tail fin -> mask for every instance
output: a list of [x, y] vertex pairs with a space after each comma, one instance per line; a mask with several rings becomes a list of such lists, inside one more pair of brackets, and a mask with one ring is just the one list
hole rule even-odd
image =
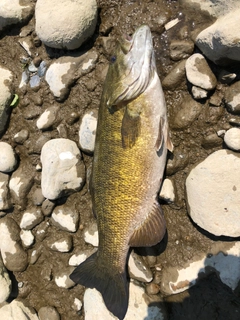
[[71, 280], [84, 286], [91, 288], [95, 288], [101, 293], [106, 306], [110, 312], [120, 319], [118, 320], [123, 320], [127, 311], [128, 306], [129, 292], [129, 288], [127, 278], [126, 271], [123, 273], [119, 273], [113, 269], [111, 265], [109, 266], [100, 263], [96, 252], [92, 255], [85, 261], [76, 268], [70, 276]]

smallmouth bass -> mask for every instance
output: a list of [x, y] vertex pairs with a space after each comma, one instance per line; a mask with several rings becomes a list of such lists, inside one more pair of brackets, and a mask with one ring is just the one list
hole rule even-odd
[[111, 60], [104, 85], [99, 112], [91, 182], [91, 193], [93, 205], [93, 210], [97, 218], [99, 237], [99, 250], [77, 267], [69, 277], [75, 282], [90, 288], [95, 288], [101, 293], [107, 308], [117, 317], [121, 320], [125, 317], [128, 308], [129, 290], [126, 265], [130, 246], [152, 246], [161, 241], [166, 231], [166, 226], [162, 211], [157, 199], [157, 195], [160, 188], [167, 157], [167, 149], [172, 150], [172, 145], [169, 136], [165, 100], [160, 81], [156, 69], [151, 33], [149, 27], [145, 25], [138, 28], [131, 38], [127, 37], [119, 41], [116, 53]]

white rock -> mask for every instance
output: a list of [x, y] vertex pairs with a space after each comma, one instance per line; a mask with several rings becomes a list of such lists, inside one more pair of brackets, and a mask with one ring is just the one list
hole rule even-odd
[[0, 310], [0, 317], [1, 319], [12, 320], [39, 320], [39, 319], [34, 309], [26, 307], [21, 301], [14, 300], [9, 304], [7, 304], [1, 307]]
[[70, 288], [76, 285], [75, 284], [69, 277], [69, 274], [64, 272], [62, 272], [58, 275], [56, 275], [54, 279], [57, 286], [61, 288]]
[[186, 190], [189, 214], [195, 223], [196, 223], [202, 228], [218, 236], [222, 235], [236, 237], [240, 236], [240, 202], [239, 198], [240, 182], [240, 155], [229, 150], [220, 150], [213, 153], [195, 167], [191, 171], [186, 180]]
[[64, 195], [67, 195], [75, 191], [79, 191], [83, 186], [85, 181], [85, 170], [83, 162], [81, 160], [81, 155], [76, 143], [70, 140], [61, 138], [51, 140], [45, 143], [42, 149], [41, 155], [42, 169], [42, 179], [41, 183], [42, 189], [42, 193], [46, 199], [54, 200]]
[[73, 84], [80, 76], [89, 72], [94, 68], [98, 57], [97, 51], [91, 50], [86, 53], [78, 57], [73, 57], [69, 56], [61, 57], [51, 64], [46, 73], [45, 79], [49, 86], [51, 91], [56, 99], [61, 101], [65, 99], [69, 93], [70, 89]]
[[[0, 172], [0, 210], [7, 210], [11, 208], [12, 207], [10, 197], [9, 189], [8, 185], [9, 181], [9, 175]], [[1, 217], [1, 213], [0, 215]]]
[[186, 74], [188, 81], [194, 85], [203, 89], [210, 90], [214, 89], [217, 85], [217, 81], [215, 76], [212, 72], [208, 65], [206, 60], [205, 60], [204, 56], [198, 53], [195, 53], [187, 59], [186, 64]]
[[97, 111], [95, 110], [91, 110], [93, 111], [88, 111], [83, 117], [80, 124], [79, 133], [79, 141], [80, 147], [83, 151], [91, 153], [93, 153], [95, 144], [96, 133], [97, 121]]
[[196, 86], [192, 86], [192, 94], [194, 98], [194, 99], [198, 100], [199, 99], [203, 99], [207, 98], [208, 92], [206, 90]]
[[44, 217], [40, 209], [36, 209], [35, 207], [31, 207], [33, 208], [29, 208], [23, 215], [20, 224], [20, 228], [29, 230], [30, 229], [34, 228], [37, 225], [42, 221], [43, 221]]
[[86, 253], [81, 253], [79, 254], [75, 254], [72, 256], [71, 257], [69, 260], [69, 265], [72, 266], [77, 266], [86, 260], [88, 256]]
[[0, 156], [0, 171], [7, 173], [11, 172], [16, 168], [17, 162], [16, 156], [12, 146], [5, 142], [0, 142], [0, 151], [1, 149]]
[[0, 13], [0, 31], [5, 27], [10, 25], [15, 24], [22, 22], [28, 18], [30, 17], [33, 12], [33, 7], [34, 6], [30, 5], [25, 6], [20, 4], [19, 0], [10, 0], [12, 1], [5, 0], [1, 0]]
[[228, 130], [227, 131], [224, 136], [224, 141], [229, 148], [236, 151], [240, 151], [240, 129], [238, 128], [232, 128]]
[[24, 246], [26, 247], [30, 247], [34, 242], [34, 237], [31, 231], [32, 230], [21, 230], [20, 235], [20, 237]]
[[215, 63], [223, 65], [232, 64], [232, 61], [240, 61], [240, 45], [239, 41], [240, 35], [240, 31], [238, 27], [238, 21], [240, 13], [240, 9], [239, 7], [236, 9], [231, 11], [227, 14], [219, 17], [211, 26], [205, 29], [197, 36], [196, 40], [196, 44], [207, 58], [208, 58]]
[[[190, 287], [196, 284], [197, 280], [210, 273], [215, 272], [219, 275], [221, 281], [227, 285], [233, 290], [236, 288], [240, 279], [240, 242], [230, 243], [219, 242], [218, 244], [214, 244], [212, 248], [209, 250], [209, 254], [202, 255], [202, 257], [197, 256], [192, 258], [187, 264], [181, 267], [169, 267], [163, 270], [161, 285], [161, 290], [166, 294], [174, 294], [182, 292], [186, 290]], [[211, 254], [212, 251], [215, 254]]]
[[[130, 282], [129, 293], [129, 304], [127, 313], [124, 320], [156, 320], [154, 319], [163, 320], [167, 319], [164, 308], [160, 309], [157, 305], [153, 306], [147, 304], [144, 298], [144, 289]], [[108, 320], [116, 320], [116, 317], [109, 312], [104, 303], [101, 294], [95, 289], [86, 289], [84, 296], [84, 300], [85, 320], [97, 320], [101, 319]]]
[[98, 224], [94, 223], [92, 225], [87, 228], [84, 232], [84, 238], [85, 242], [90, 244], [94, 246], [95, 247], [97, 247], [99, 242], [99, 237], [98, 232], [97, 225]]
[[38, 0], [35, 8], [36, 24], [36, 32], [44, 44], [50, 47], [68, 49], [72, 50], [80, 47], [83, 42], [90, 37], [91, 37], [95, 29], [97, 21], [97, 5], [96, 0], [91, 0], [85, 1], [77, 0], [73, 1], [69, 0], [51, 0], [51, 3], [47, 0]]
[[13, 97], [13, 90], [12, 86], [13, 76], [12, 72], [4, 68], [0, 67], [0, 135], [2, 135], [5, 131], [10, 112], [9, 108]]
[[28, 256], [22, 247], [20, 238], [19, 233], [20, 233], [20, 229], [17, 223], [10, 217], [6, 216], [0, 220], [0, 232], [1, 236], [0, 247], [1, 254], [4, 264], [8, 270], [17, 272], [25, 270], [28, 264]]
[[169, 179], [164, 179], [160, 192], [160, 198], [168, 202], [174, 202], [175, 198], [175, 192], [173, 182]]
[[3, 264], [1, 257], [0, 258], [0, 289], [1, 287], [0, 294], [0, 304], [6, 301], [10, 295], [12, 286], [11, 279], [10, 281], [9, 275], [6, 269]]
[[53, 125], [56, 120], [57, 115], [59, 108], [58, 106], [54, 106], [47, 108], [43, 113], [38, 119], [36, 123], [37, 127], [41, 130], [45, 130], [49, 128]]
[[80, 311], [82, 308], [82, 301], [77, 298], [75, 298], [74, 301], [72, 308], [77, 311]]
[[130, 277], [139, 281], [146, 282], [151, 282], [153, 278], [153, 276], [150, 268], [144, 262], [144, 261], [141, 256], [138, 256], [133, 250], [129, 256], [128, 267]]
[[51, 249], [53, 250], [61, 252], [68, 252], [70, 251], [72, 247], [72, 243], [69, 242], [68, 239], [61, 239], [63, 240], [59, 240], [53, 243], [52, 242]]
[[71, 232], [76, 232], [78, 227], [79, 221], [79, 213], [71, 208], [67, 206], [63, 205], [64, 206], [59, 206], [53, 210], [51, 218], [53, 224], [63, 230], [65, 230]]

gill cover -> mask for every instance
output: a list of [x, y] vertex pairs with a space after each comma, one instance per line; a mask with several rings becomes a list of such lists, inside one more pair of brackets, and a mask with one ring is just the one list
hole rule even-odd
[[125, 38], [120, 41], [117, 47], [116, 53], [112, 62], [109, 67], [108, 76], [109, 81], [107, 81], [108, 85], [107, 100], [106, 98], [108, 108], [133, 99], [139, 96], [143, 92], [144, 92], [152, 79], [155, 71], [155, 61], [151, 33], [149, 27], [145, 25], [143, 25], [136, 30], [132, 39]]

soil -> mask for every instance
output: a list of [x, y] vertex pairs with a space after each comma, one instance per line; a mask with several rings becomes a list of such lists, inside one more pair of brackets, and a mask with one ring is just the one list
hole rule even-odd
[[[27, 199], [25, 199], [8, 214], [19, 223], [23, 212], [31, 200], [31, 195], [35, 189], [40, 187], [40, 173], [35, 169], [40, 160], [40, 153], [35, 146], [38, 139], [43, 135], [47, 138], [58, 138], [63, 135], [79, 144], [78, 139], [79, 121], [87, 109], [98, 109], [106, 70], [114, 45], [115, 39], [125, 33], [130, 35], [140, 24], [149, 24], [152, 33], [159, 76], [162, 81], [176, 63], [170, 59], [169, 46], [171, 41], [182, 39], [190, 40], [202, 29], [209, 25], [212, 21], [207, 14], [199, 14], [198, 10], [189, 11], [181, 6], [178, 1], [156, 0], [98, 0], [99, 14], [98, 26], [94, 35], [76, 54], [80, 53], [94, 47], [100, 55], [95, 70], [76, 81], [67, 99], [62, 102], [57, 102], [44, 81], [38, 90], [28, 88], [23, 90], [16, 89], [20, 101], [17, 107], [13, 109], [6, 133], [0, 139], [11, 144], [21, 160], [29, 163], [29, 170], [35, 173], [33, 186]], [[170, 159], [179, 154], [184, 155], [186, 161], [176, 166], [176, 170], [167, 169], [166, 174], [174, 182], [176, 193], [176, 201], [171, 205], [162, 203], [167, 223], [167, 233], [161, 244], [153, 248], [136, 250], [148, 262], [151, 256], [156, 257], [155, 262], [161, 270], [173, 266], [182, 266], [199, 252], [208, 253], [213, 243], [220, 240], [197, 227], [188, 216], [185, 192], [185, 180], [192, 167], [216, 150], [221, 149], [223, 145], [212, 148], [202, 148], [203, 137], [218, 130], [228, 128], [231, 115], [223, 108], [210, 107], [208, 99], [202, 103], [202, 112], [192, 125], [184, 130], [174, 130], [171, 126], [182, 97], [189, 94], [188, 84], [185, 80], [175, 91], [165, 91], [172, 139], [175, 149], [173, 155], [169, 154]], [[60, 314], [62, 320], [84, 320], [84, 309], [78, 314], [72, 308], [75, 297], [83, 298], [84, 288], [79, 285], [67, 290], [58, 287], [53, 280], [54, 274], [58, 270], [69, 269], [68, 261], [73, 252], [60, 253], [49, 250], [45, 244], [49, 236], [59, 232], [51, 223], [43, 240], [36, 232], [43, 224], [33, 229], [36, 239], [32, 248], [28, 250], [29, 256], [34, 249], [39, 252], [39, 259], [23, 272], [11, 273], [14, 286], [10, 300], [16, 297], [21, 298], [38, 311], [40, 307], [48, 305], [55, 306]], [[205, 319], [212, 320], [227, 319], [236, 320], [240, 318], [240, 289], [238, 288], [233, 292], [220, 281], [216, 275], [212, 274], [187, 291], [167, 298], [162, 293], [158, 294], [168, 307], [169, 320], [190, 319]], [[20, 84], [22, 71], [21, 56], [26, 54], [18, 42], [21, 25], [6, 30], [0, 39], [0, 62], [15, 74], [15, 89]], [[83, 231], [94, 219], [91, 209], [91, 201], [86, 184], [82, 191], [60, 200], [56, 204], [72, 202], [80, 213], [81, 220], [79, 230], [73, 235], [74, 247], [85, 250], [93, 248], [83, 240]], [[48, 132], [42, 132], [36, 128], [36, 119], [49, 105], [60, 105], [58, 121]], [[35, 49], [41, 58], [49, 65], [54, 59], [71, 53], [67, 51], [50, 49], [42, 45]], [[29, 131], [29, 139], [22, 145], [17, 145], [13, 139], [14, 135], [24, 128]], [[164, 23], [177, 18], [181, 19], [177, 27], [164, 31]], [[29, 28], [32, 39], [37, 39], [34, 30], [35, 21], [33, 16], [26, 27]], [[92, 156], [83, 153], [83, 158], [87, 171], [91, 168]], [[56, 127], [63, 124], [64, 133], [59, 133]], [[104, 44], [103, 37], [110, 37], [109, 45]], [[158, 271], [157, 282], [161, 282], [161, 271]], [[24, 283], [20, 289], [16, 284], [20, 282]], [[155, 266], [151, 264], [152, 269], [155, 274]], [[230, 242], [234, 239], [224, 239]], [[217, 67], [211, 64], [212, 69]], [[46, 216], [45, 221], [50, 220]]]

